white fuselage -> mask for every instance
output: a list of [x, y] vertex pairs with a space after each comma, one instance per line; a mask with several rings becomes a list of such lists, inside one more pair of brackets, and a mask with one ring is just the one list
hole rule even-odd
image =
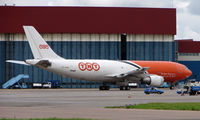
[[55, 60], [49, 60], [51, 63], [51, 67], [46, 68], [46, 70], [59, 74], [66, 77], [70, 77], [75, 79], [91, 81], [113, 81], [114, 79], [108, 76], [114, 75], [118, 75], [121, 74], [134, 70], [138, 69], [138, 65], [133, 65], [125, 63], [121, 61], [107, 60], [72, 60], [62, 59]]

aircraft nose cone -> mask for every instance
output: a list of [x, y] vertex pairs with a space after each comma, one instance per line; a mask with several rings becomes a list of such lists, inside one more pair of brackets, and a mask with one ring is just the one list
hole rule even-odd
[[192, 71], [188, 69], [186, 73], [186, 77], [188, 77], [192, 75]]

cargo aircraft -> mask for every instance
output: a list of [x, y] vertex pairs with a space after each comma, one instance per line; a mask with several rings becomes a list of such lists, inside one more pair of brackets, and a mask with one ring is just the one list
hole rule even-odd
[[104, 84], [98, 88], [101, 90], [109, 90], [110, 88], [108, 85], [108, 83], [114, 84], [119, 86], [121, 90], [130, 90], [129, 83], [140, 83], [149, 85], [157, 87], [162, 85], [164, 81], [169, 82], [175, 82], [189, 77], [192, 73], [187, 67], [181, 64], [173, 62], [163, 61], [144, 61], [122, 60], [108, 60], [86, 59], [66, 59], [61, 57], [54, 52], [41, 36], [36, 30], [33, 26], [23, 26], [26, 35], [34, 57], [34, 59], [28, 59], [24, 61], [12, 60], [7, 60], [7, 62], [15, 63], [19, 64], [35, 66], [42, 69], [59, 74], [63, 76], [81, 80], [90, 81], [101, 82]]

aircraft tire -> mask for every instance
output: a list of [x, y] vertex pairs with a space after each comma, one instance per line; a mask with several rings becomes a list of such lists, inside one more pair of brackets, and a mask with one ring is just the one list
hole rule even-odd
[[174, 90], [174, 86], [170, 86], [170, 90]]
[[120, 90], [130, 90], [130, 87], [128, 86], [120, 86]]
[[110, 86], [101, 86], [100, 85], [99, 90], [110, 90]]

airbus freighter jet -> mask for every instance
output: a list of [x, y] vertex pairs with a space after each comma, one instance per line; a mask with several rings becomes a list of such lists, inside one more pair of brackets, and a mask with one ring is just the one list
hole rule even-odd
[[85, 59], [65, 59], [57, 55], [50, 47], [36, 30], [33, 26], [23, 26], [26, 35], [34, 57], [34, 59], [28, 59], [24, 61], [11, 60], [7, 60], [7, 62], [35, 66], [45, 70], [59, 74], [65, 77], [70, 77], [76, 79], [88, 81], [103, 82], [103, 85], [98, 89], [103, 90], [108, 90], [111, 88], [105, 84], [110, 83], [120, 86], [120, 90], [128, 90], [131, 88], [127, 85], [130, 83], [136, 83], [134, 82], [146, 84], [157, 87], [162, 85], [164, 81], [174, 82], [180, 80], [184, 79], [190, 76], [192, 73], [187, 67], [181, 64], [173, 62], [163, 61], [139, 61], [121, 60], [123, 61], [117, 60], [107, 60]]

